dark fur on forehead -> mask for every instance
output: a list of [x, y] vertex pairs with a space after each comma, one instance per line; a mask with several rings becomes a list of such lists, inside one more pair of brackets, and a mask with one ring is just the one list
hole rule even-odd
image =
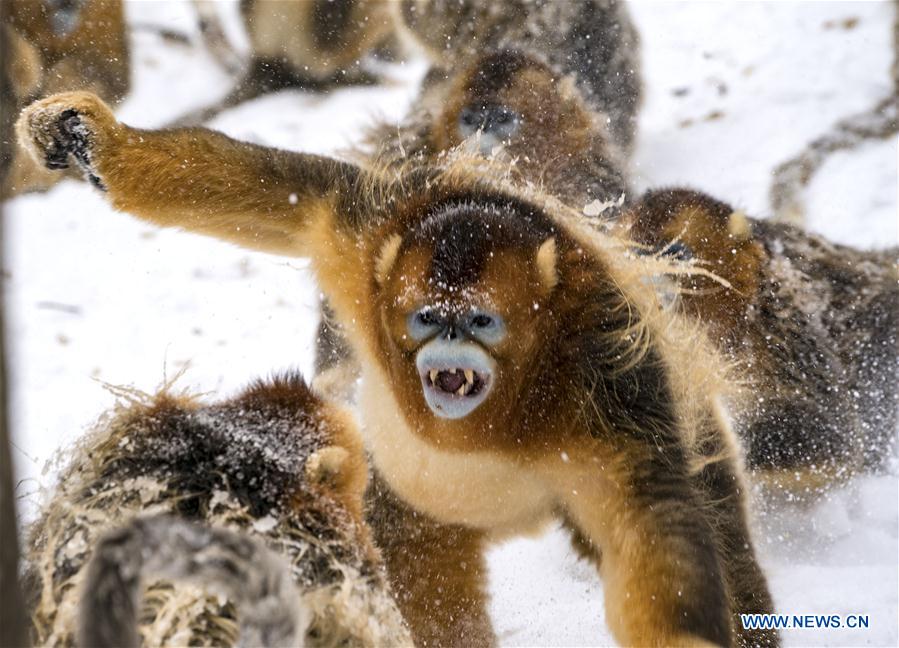
[[469, 81], [468, 90], [474, 97], [487, 96], [494, 94], [507, 87], [511, 82], [514, 76], [523, 70], [536, 67], [552, 72], [545, 64], [534, 57], [515, 50], [501, 50], [481, 57]]
[[414, 230], [407, 241], [412, 244], [424, 244], [432, 248], [430, 279], [441, 285], [457, 287], [473, 283], [479, 279], [491, 252], [511, 248], [536, 248], [556, 231], [551, 220], [535, 206], [511, 198], [496, 197], [482, 200], [447, 201], [437, 206]]
[[726, 227], [730, 216], [734, 211], [731, 206], [699, 191], [677, 188], [653, 190], [649, 191], [639, 200], [640, 218], [637, 224], [639, 230], [646, 230], [652, 232], [661, 230], [679, 215], [684, 209], [691, 208], [699, 209], [719, 220], [722, 227]]
[[315, 45], [324, 50], [338, 50], [346, 45], [346, 33], [349, 26], [355, 4], [354, 0], [310, 0], [315, 3], [312, 6], [312, 35]]

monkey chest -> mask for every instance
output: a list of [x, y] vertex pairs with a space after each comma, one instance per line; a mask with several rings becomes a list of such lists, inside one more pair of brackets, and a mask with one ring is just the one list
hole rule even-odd
[[359, 401], [366, 443], [378, 471], [396, 493], [413, 507], [443, 523], [461, 524], [503, 534], [537, 528], [551, 515], [553, 499], [545, 484], [532, 472], [524, 469], [514, 462], [494, 453], [477, 452], [471, 453], [442, 450], [424, 441], [411, 430], [402, 415], [398, 404], [381, 377], [369, 371], [363, 377]]

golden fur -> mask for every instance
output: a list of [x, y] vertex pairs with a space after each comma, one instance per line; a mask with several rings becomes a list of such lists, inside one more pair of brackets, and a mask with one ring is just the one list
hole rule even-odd
[[[483, 547], [491, 539], [530, 528], [559, 513], [601, 552], [609, 622], [619, 642], [655, 645], [778, 643], [776, 633], [743, 631], [738, 624], [737, 612], [771, 612], [771, 601], [748, 534], [744, 488], [735, 441], [719, 410], [721, 368], [700, 333], [659, 305], [648, 288], [650, 261], [629, 258], [619, 242], [588, 230], [554, 199], [490, 176], [475, 176], [472, 164], [412, 165], [404, 169], [367, 169], [319, 156], [288, 153], [240, 143], [210, 131], [138, 131], [118, 122], [103, 102], [83, 92], [54, 96], [25, 110], [17, 126], [21, 139], [37, 158], [57, 167], [75, 161], [116, 207], [162, 226], [178, 226], [272, 253], [309, 256], [318, 281], [364, 370], [361, 409], [367, 443], [384, 495], [372, 498], [371, 520], [414, 637], [427, 645], [482, 645], [494, 642], [484, 607]], [[460, 416], [437, 415], [423, 380], [461, 380], [456, 372], [416, 369], [427, 349], [461, 349], [493, 367], [470, 372], [482, 386], [479, 404]], [[477, 326], [505, 323], [494, 338], [457, 334], [471, 313], [480, 313]], [[417, 338], [409, 322], [427, 311], [421, 327], [450, 321], [447, 337]], [[382, 253], [395, 236], [402, 238], [395, 256]], [[545, 281], [551, 265], [556, 284]]]
[[[10, 41], [9, 60], [2, 63], [9, 66], [13, 82], [9, 92], [5, 87], [0, 93], [0, 112], [14, 114], [34, 98], [66, 90], [89, 90], [109, 102], [119, 102], [130, 88], [129, 54], [122, 0], [85, 0], [76, 4], [71, 31], [60, 31], [54, 22], [61, 10], [52, 8], [42, 0], [4, 0], [0, 15]], [[40, 164], [35, 164], [22, 150], [13, 151], [9, 171], [0, 181], [0, 200], [22, 192], [46, 189], [59, 179], [59, 174], [51, 174]]]
[[[125, 403], [103, 419], [94, 432], [79, 443], [53, 497], [31, 530], [27, 554], [34, 645], [73, 645], [77, 624], [83, 637], [113, 645], [128, 643], [128, 630], [115, 627], [125, 610], [109, 616], [105, 600], [120, 587], [118, 578], [135, 576], [142, 562], [132, 552], [152, 562], [156, 553], [174, 553], [162, 563], [172, 565], [162, 578], [146, 573], [140, 630], [143, 645], [235, 645], [243, 611], [236, 597], [211, 594], [199, 584], [222, 588], [226, 579], [244, 571], [249, 589], [267, 561], [287, 565], [293, 586], [278, 605], [302, 608], [310, 625], [299, 628], [305, 646], [410, 645], [410, 639], [388, 589], [380, 558], [363, 518], [362, 503], [367, 480], [367, 467], [360, 437], [349, 414], [314, 396], [297, 375], [254, 384], [238, 397], [211, 405], [166, 391], [154, 397], [120, 391]], [[122, 534], [169, 523], [161, 512], [198, 529], [223, 530], [250, 542], [249, 555], [233, 554], [212, 544], [194, 549], [210, 556], [195, 569], [216, 569], [215, 559], [226, 564], [220, 579], [197, 583], [197, 573], [177, 567], [192, 556], [178, 556], [174, 546], [190, 534], [191, 526], [179, 527], [173, 540], [163, 541], [161, 547], [139, 546], [133, 551], [122, 546]]]

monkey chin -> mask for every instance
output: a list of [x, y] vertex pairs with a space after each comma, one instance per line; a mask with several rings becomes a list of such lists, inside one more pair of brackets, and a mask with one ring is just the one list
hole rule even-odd
[[416, 356], [416, 364], [422, 384], [423, 393], [427, 404], [437, 417], [449, 419], [459, 419], [468, 415], [484, 402], [492, 388], [496, 365], [495, 361], [477, 345], [469, 343], [459, 343], [437, 340], [426, 345]]

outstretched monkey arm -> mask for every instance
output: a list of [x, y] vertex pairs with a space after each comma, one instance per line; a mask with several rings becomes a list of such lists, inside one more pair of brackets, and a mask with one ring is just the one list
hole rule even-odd
[[338, 197], [353, 192], [362, 170], [350, 164], [319, 156], [282, 151], [244, 143], [205, 129], [184, 129], [165, 131], [149, 131], [132, 128], [117, 121], [109, 107], [93, 94], [81, 92], [55, 94], [24, 109], [16, 127], [21, 142], [39, 162], [52, 169], [66, 168], [74, 159], [95, 186], [108, 193], [109, 199], [116, 208], [162, 226], [174, 226], [224, 239], [249, 248], [290, 256], [309, 256], [307, 236], [318, 220], [331, 218], [338, 206]]
[[370, 301], [366, 292], [371, 274], [364, 248], [371, 242], [365, 231], [378, 225], [372, 196], [379, 196], [376, 178], [356, 166], [326, 157], [278, 150], [237, 141], [216, 132], [200, 128], [154, 131], [135, 129], [117, 121], [109, 107], [95, 95], [83, 91], [57, 94], [26, 107], [16, 125], [20, 141], [40, 163], [52, 169], [66, 168], [74, 161], [116, 208], [163, 227], [178, 227], [231, 242], [244, 247], [281, 255], [310, 257], [321, 288], [329, 295], [345, 321], [353, 321]]

